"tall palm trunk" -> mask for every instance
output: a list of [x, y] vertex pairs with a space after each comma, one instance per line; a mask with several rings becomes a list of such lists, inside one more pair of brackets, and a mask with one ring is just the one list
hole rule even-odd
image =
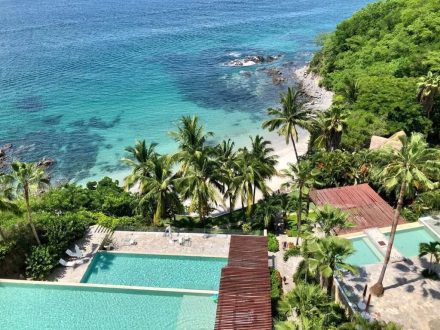
[[397, 206], [394, 213], [393, 221], [389, 240], [383, 265], [378, 281], [370, 289], [371, 293], [377, 296], [382, 296], [384, 292], [383, 282], [386, 270], [389, 262], [394, 240], [397, 226], [399, 220], [400, 214], [403, 204], [406, 186], [406, 182], [403, 181], [400, 188], [399, 196]]
[[299, 188], [299, 195], [297, 213], [297, 234], [296, 245], [300, 244], [299, 243], [300, 234], [301, 228], [301, 224], [302, 206], [302, 185], [300, 185]]
[[327, 278], [327, 294], [330, 296], [332, 296], [332, 292], [334, 279], [333, 275], [332, 275]]
[[29, 188], [28, 184], [25, 184], [24, 187], [24, 194], [25, 200], [28, 216], [28, 220], [32, 230], [34, 236], [36, 240], [38, 245], [41, 245], [41, 241], [40, 240], [37, 232], [32, 219], [32, 215], [29, 200]]
[[295, 140], [294, 142], [293, 134], [290, 134], [291, 141], [294, 149], [296, 159], [297, 163], [299, 159], [297, 150]]

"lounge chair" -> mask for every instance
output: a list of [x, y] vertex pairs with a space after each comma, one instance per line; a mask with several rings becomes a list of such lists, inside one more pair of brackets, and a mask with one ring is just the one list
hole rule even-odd
[[69, 249], [68, 248], [65, 252], [68, 256], [74, 258], [78, 258], [80, 257], [77, 253], [72, 251]]
[[[62, 266], [69, 267], [73, 267], [79, 264], [81, 264], [84, 262], [81, 260], [69, 261], [65, 261], [65, 260], [61, 258], [59, 261], [59, 262]], [[77, 262], [80, 261], [80, 263]]]
[[78, 257], [79, 258], [83, 257], [83, 254], [78, 245], [75, 244], [75, 251]]

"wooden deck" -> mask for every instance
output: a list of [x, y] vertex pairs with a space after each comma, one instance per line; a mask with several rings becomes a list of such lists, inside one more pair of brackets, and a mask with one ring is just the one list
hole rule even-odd
[[215, 330], [236, 329], [247, 329], [272, 330], [272, 324], [270, 286], [270, 278], [268, 264], [267, 237], [239, 236], [232, 236], [230, 244], [229, 257], [228, 265], [222, 269], [216, 318]]

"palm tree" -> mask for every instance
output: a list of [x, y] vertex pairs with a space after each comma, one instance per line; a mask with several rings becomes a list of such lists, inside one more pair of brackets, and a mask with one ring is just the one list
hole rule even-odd
[[299, 245], [299, 239], [301, 231], [302, 210], [303, 194], [305, 191], [307, 195], [309, 189], [313, 186], [314, 180], [313, 180], [315, 173], [313, 163], [309, 160], [303, 160], [296, 164], [290, 163], [289, 162], [288, 169], [283, 170], [283, 175], [290, 178], [291, 182], [287, 183], [288, 186], [292, 186], [292, 182], [298, 190], [297, 222], [297, 237], [296, 244]]
[[327, 293], [331, 296], [333, 285], [333, 280], [334, 276], [340, 274], [342, 270], [347, 270], [357, 274], [357, 269], [355, 266], [345, 263], [345, 259], [355, 252], [351, 242], [346, 239], [334, 236], [329, 236], [311, 243], [309, 249], [311, 256], [308, 261], [312, 271], [319, 271], [321, 287], [324, 287], [325, 279], [327, 283]]
[[342, 91], [342, 94], [347, 102], [347, 103], [351, 104], [355, 102], [357, 99], [359, 92], [359, 88], [360, 88], [358, 80], [355, 79], [351, 77], [348, 77], [343, 80], [344, 87]]
[[345, 229], [350, 228], [354, 225], [350, 222], [348, 218], [348, 214], [342, 211], [341, 210], [330, 205], [325, 205], [317, 209], [316, 214], [316, 220], [320, 225], [322, 229], [326, 236], [328, 236], [337, 229]]
[[217, 166], [215, 161], [210, 156], [210, 150], [206, 148], [192, 155], [184, 153], [188, 158], [184, 158], [181, 160], [185, 163], [190, 164], [182, 174], [182, 177], [177, 179], [176, 183], [185, 199], [191, 199], [190, 207], [190, 211], [197, 211], [201, 221], [203, 224], [206, 217], [210, 212], [212, 203], [217, 204], [219, 193], [221, 186], [218, 181], [215, 180]]
[[338, 149], [341, 142], [343, 133], [347, 130], [347, 112], [341, 107], [332, 106], [327, 112], [321, 113], [318, 116], [310, 125], [310, 130], [311, 134], [309, 142], [310, 145], [320, 148], [324, 148], [328, 151], [332, 151]]
[[440, 150], [430, 148], [421, 134], [417, 133], [413, 133], [410, 138], [405, 136], [401, 137], [402, 147], [400, 151], [390, 149], [384, 150], [385, 156], [391, 156], [390, 163], [377, 173], [383, 184], [384, 188], [388, 191], [399, 190], [397, 204], [394, 213], [391, 231], [387, 249], [381, 273], [377, 282], [372, 286], [370, 291], [377, 296], [381, 296], [384, 292], [383, 281], [392, 250], [397, 226], [405, 197], [416, 191], [433, 190], [439, 184], [434, 182], [439, 179], [440, 171]]
[[419, 250], [419, 257], [422, 257], [428, 255], [430, 256], [429, 263], [428, 274], [430, 275], [434, 273], [433, 268], [433, 259], [434, 257], [436, 263], [440, 263], [440, 242], [430, 242], [428, 243], [420, 243]]
[[[12, 212], [18, 215], [19, 211], [19, 207], [13, 202], [13, 184], [11, 176], [9, 176], [3, 173], [0, 173], [0, 212]], [[1, 227], [0, 228], [0, 240], [6, 241], [6, 237]]]
[[122, 159], [121, 161], [132, 168], [132, 173], [124, 179], [124, 183], [127, 188], [130, 188], [139, 183], [145, 178], [150, 176], [152, 168], [152, 164], [151, 161], [155, 159], [159, 156], [156, 151], [157, 143], [147, 144], [145, 140], [141, 141], [137, 140], [134, 147], [130, 146], [125, 148], [125, 149], [131, 156]]
[[233, 185], [238, 169], [237, 157], [237, 153], [234, 149], [235, 144], [232, 140], [228, 139], [229, 140], [224, 140], [214, 148], [215, 160], [217, 164], [217, 171], [216, 176], [221, 185], [221, 191], [223, 195], [224, 199], [228, 199], [229, 203], [229, 214], [231, 218], [232, 216], [233, 209], [235, 205], [236, 196], [235, 191]]
[[289, 87], [286, 93], [281, 94], [280, 100], [281, 108], [268, 108], [268, 115], [272, 117], [272, 118], [262, 123], [262, 127], [271, 131], [277, 130], [279, 135], [284, 136], [286, 140], [286, 144], [289, 144], [289, 138], [294, 149], [296, 159], [298, 162], [298, 154], [296, 146], [296, 142], [298, 141], [298, 132], [297, 127], [304, 128], [308, 128], [308, 123], [312, 117], [313, 112], [309, 109], [307, 109], [298, 104], [298, 100], [299, 92], [290, 87]]
[[440, 94], [440, 74], [433, 74], [430, 70], [427, 75], [419, 79], [418, 88], [417, 100], [422, 104], [426, 112], [428, 118], [430, 117], [432, 109], [433, 108], [435, 99], [438, 94]]
[[174, 163], [172, 157], [165, 155], [163, 156], [157, 157], [151, 160], [151, 170], [150, 175], [140, 178], [141, 195], [143, 196], [141, 202], [148, 200], [154, 200], [155, 208], [153, 219], [153, 224], [158, 225], [168, 209], [178, 209], [181, 204], [180, 202], [178, 193], [175, 185], [176, 175], [172, 170], [173, 164]]
[[200, 124], [198, 116], [194, 116], [182, 116], [179, 121], [177, 128], [177, 131], [170, 132], [169, 135], [178, 143], [179, 151], [181, 151], [177, 153], [177, 158], [180, 160], [184, 160], [182, 169], [184, 172], [191, 161], [191, 157], [203, 151], [206, 146], [206, 143], [209, 137], [213, 136], [213, 132], [205, 132], [205, 128], [204, 125]]
[[276, 156], [272, 154], [273, 150], [270, 146], [271, 142], [264, 139], [258, 135], [254, 138], [251, 137], [251, 149], [246, 148], [241, 148], [237, 157], [237, 167], [238, 171], [233, 183], [235, 194], [241, 198], [242, 206], [246, 200], [247, 216], [249, 217], [256, 200], [256, 193], [257, 189], [265, 195], [269, 194], [269, 189], [265, 181], [269, 179], [276, 173], [275, 165], [277, 164]]
[[271, 142], [267, 140], [264, 140], [262, 136], [256, 134], [255, 138], [250, 137], [251, 141], [251, 145], [250, 156], [253, 160], [252, 162], [253, 166], [256, 166], [262, 180], [258, 180], [254, 182], [253, 200], [252, 202], [253, 206], [255, 204], [256, 190], [257, 188], [264, 193], [266, 193], [268, 189], [265, 183], [265, 180], [270, 179], [277, 172], [275, 168], [277, 161], [277, 156], [273, 154], [274, 150], [271, 146]]
[[38, 245], [42, 245], [32, 219], [32, 213], [30, 205], [30, 199], [31, 189], [34, 187], [40, 188], [41, 187], [49, 184], [49, 179], [43, 167], [39, 167], [36, 163], [24, 163], [16, 161], [11, 164], [12, 171], [11, 175], [17, 187], [17, 192], [23, 193], [27, 211], [28, 219], [30, 225], [33, 233]]

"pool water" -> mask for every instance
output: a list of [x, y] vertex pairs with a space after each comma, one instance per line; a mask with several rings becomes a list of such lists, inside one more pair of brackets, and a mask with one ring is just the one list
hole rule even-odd
[[137, 286], [188, 289], [211, 290], [218, 290], [222, 268], [227, 265], [227, 258], [221, 258], [182, 256], [152, 255], [104, 252], [99, 252], [93, 259], [82, 279], [81, 282], [86, 283], [90, 283]]
[[[434, 241], [439, 241], [430, 230], [423, 226], [420, 227], [407, 229], [397, 231], [395, 236], [394, 245], [398, 251], [406, 257], [416, 257], [419, 253], [419, 244], [423, 242], [426, 243]], [[390, 233], [385, 233], [385, 235], [389, 240]]]
[[349, 240], [352, 242], [355, 251], [356, 252], [346, 259], [347, 263], [357, 266], [361, 266], [371, 264], [379, 263], [383, 259], [380, 257], [380, 252], [376, 250], [372, 244], [368, 240], [366, 237], [358, 237]]
[[152, 292], [133, 290], [110, 289], [22, 283], [24, 284], [0, 283], [0, 291], [1, 329], [61, 329], [65, 330], [90, 329], [136, 329], [197, 329], [201, 330], [214, 328], [216, 309], [216, 304], [210, 295], [204, 295]]

